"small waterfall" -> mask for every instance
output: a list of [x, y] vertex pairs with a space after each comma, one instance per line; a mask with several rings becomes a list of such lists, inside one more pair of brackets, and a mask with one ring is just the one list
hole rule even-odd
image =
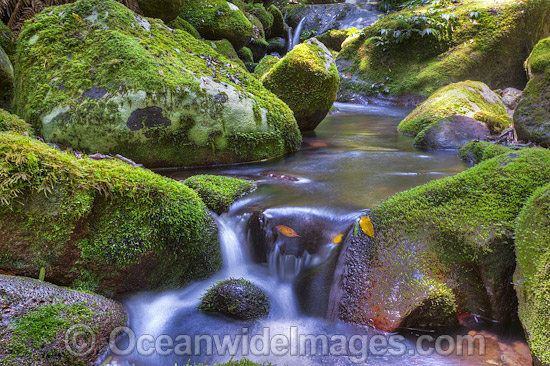
[[248, 217], [241, 215], [232, 215], [225, 213], [216, 218], [219, 230], [220, 244], [222, 255], [224, 270], [224, 274], [228, 277], [246, 277], [247, 272], [246, 269], [249, 262], [246, 252], [247, 245], [246, 240], [246, 228]]
[[301, 19], [293, 33], [291, 40], [289, 43], [288, 51], [291, 51], [294, 47], [300, 43], [300, 36], [302, 32], [303, 28], [303, 25], [306, 18], [305, 17]]

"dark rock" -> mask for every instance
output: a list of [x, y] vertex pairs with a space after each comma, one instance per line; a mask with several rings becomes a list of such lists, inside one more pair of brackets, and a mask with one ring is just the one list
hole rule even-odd
[[162, 108], [154, 106], [141, 109], [134, 110], [128, 119], [126, 123], [129, 129], [134, 131], [142, 129], [144, 126], [148, 128], [159, 127], [163, 126], [166, 127], [171, 125], [171, 121], [167, 118], [162, 115]]
[[417, 136], [415, 142], [419, 143], [418, 146], [427, 149], [458, 149], [473, 140], [479, 139], [483, 139], [491, 135], [487, 126], [483, 123], [469, 117], [456, 115], [441, 120], [430, 127], [427, 131], [423, 131], [421, 136]]
[[276, 52], [277, 53], [282, 54], [286, 53], [286, 47], [287, 47], [285, 38], [280, 37], [276, 37], [268, 40], [268, 45], [267, 52], [271, 54], [272, 53]]
[[269, 314], [270, 306], [269, 300], [265, 293], [259, 288], [250, 282], [242, 278], [236, 279], [231, 278], [217, 283], [210, 288], [203, 297], [199, 306], [199, 310], [219, 313], [235, 319], [244, 320], [253, 320], [263, 318]]

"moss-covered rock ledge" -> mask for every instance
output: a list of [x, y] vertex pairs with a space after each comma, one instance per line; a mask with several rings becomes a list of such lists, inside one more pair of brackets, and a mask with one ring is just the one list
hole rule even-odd
[[218, 214], [228, 210], [229, 206], [239, 198], [255, 190], [257, 187], [256, 183], [249, 181], [230, 177], [211, 175], [196, 175], [185, 180], [184, 184], [196, 191], [201, 198], [209, 208]]
[[46, 268], [46, 280], [53, 283], [91, 290], [108, 296], [138, 290], [182, 286], [194, 280], [206, 278], [221, 267], [221, 258], [217, 238], [217, 231], [205, 205], [195, 192], [182, 184], [149, 171], [113, 160], [78, 159], [67, 153], [56, 150], [41, 142], [13, 132], [0, 134], [0, 268], [19, 275], [37, 278], [42, 267]]
[[46, 140], [92, 153], [98, 152], [120, 154], [149, 167], [208, 165], [260, 160], [280, 156], [297, 150], [301, 143], [301, 137], [291, 110], [256, 79], [205, 44], [184, 31], [169, 28], [160, 20], [141, 17], [114, 0], [81, 0], [74, 3], [54, 7], [35, 16], [32, 22], [26, 22], [18, 39], [14, 111], [32, 125]]
[[[392, 196], [371, 211], [370, 215], [374, 225], [375, 237], [370, 238], [359, 230], [357, 236], [350, 239], [343, 284], [344, 295], [340, 305], [340, 316], [345, 320], [362, 324], [370, 324], [387, 331], [392, 331], [399, 327], [446, 326], [456, 323], [457, 314], [475, 314], [507, 324], [516, 321], [517, 299], [511, 283], [516, 263], [514, 251], [514, 236], [517, 216], [534, 191], [550, 182], [550, 151], [542, 148], [532, 148], [500, 155], [485, 161], [455, 176], [438, 180]], [[540, 228], [547, 227], [547, 220], [540, 218]], [[546, 232], [545, 228], [540, 234], [541, 244]], [[533, 240], [526, 241], [530, 245], [537, 245]], [[540, 213], [547, 216], [547, 211], [541, 209]], [[543, 300], [538, 303], [542, 306], [548, 302]], [[541, 316], [532, 318], [543, 321]]]
[[[117, 327], [126, 326], [126, 315], [121, 304], [94, 294], [78, 292], [28, 278], [0, 275], [0, 318], [2, 326], [0, 328], [0, 365], [5, 366], [19, 366], [23, 365], [44, 366], [60, 366], [93, 365], [108, 345], [110, 333]], [[72, 343], [72, 337], [82, 331], [85, 337], [76, 337], [73, 339], [82, 339], [82, 343]], [[65, 337], [72, 328], [71, 336]], [[70, 339], [70, 343], [66, 344], [64, 339]], [[91, 347], [85, 347], [86, 340]], [[90, 342], [93, 336], [96, 342]]]
[[538, 189], [528, 201], [518, 217], [516, 229], [516, 244], [517, 266], [514, 278], [514, 283], [519, 302], [519, 314], [536, 366], [550, 365], [550, 215], [550, 185]]

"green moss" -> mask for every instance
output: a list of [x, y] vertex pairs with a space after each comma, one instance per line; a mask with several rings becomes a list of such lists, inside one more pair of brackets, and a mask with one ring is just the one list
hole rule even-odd
[[32, 136], [33, 132], [32, 127], [27, 123], [15, 115], [11, 114], [4, 110], [0, 109], [0, 131], [11, 131], [21, 133], [26, 133]]
[[342, 48], [342, 43], [348, 38], [349, 34], [349, 30], [330, 30], [316, 37], [321, 42], [328, 48], [335, 51], [339, 52]]
[[528, 72], [531, 76], [538, 73], [550, 73], [550, 38], [546, 38], [537, 43], [537, 44], [531, 53], [526, 63]]
[[377, 262], [384, 263], [383, 281], [389, 282], [388, 289], [392, 289], [407, 273], [419, 273], [435, 280], [452, 289], [456, 297], [459, 311], [466, 312], [484, 311], [487, 315], [504, 322], [513, 319], [514, 299], [510, 294], [511, 273], [515, 267], [514, 246], [514, 235], [516, 218], [534, 191], [550, 182], [550, 151], [538, 148], [532, 148], [497, 156], [483, 162], [455, 176], [434, 181], [393, 196], [374, 208], [370, 213], [377, 237], [375, 247]]
[[253, 26], [242, 11], [235, 5], [230, 6], [228, 2], [224, 0], [186, 0], [184, 10], [180, 13], [180, 17], [189, 22], [204, 38], [213, 40], [224, 39], [228, 39], [233, 45], [237, 49], [241, 48], [253, 35]]
[[244, 62], [240, 59], [237, 53], [230, 42], [225, 39], [218, 41], [204, 41], [209, 45], [217, 52], [222, 55], [229, 59], [233, 64], [240, 66], [244, 69], [246, 69]]
[[269, 299], [262, 290], [243, 278], [235, 279], [231, 278], [223, 281], [219, 281], [210, 288], [207, 291], [201, 298], [201, 302], [198, 308], [203, 311], [220, 313], [239, 320], [254, 320], [266, 317], [269, 313], [270, 307]]
[[266, 10], [263, 4], [259, 3], [260, 4], [251, 3], [253, 4], [245, 4], [245, 10], [249, 13], [255, 16], [260, 21], [262, 25], [264, 30], [268, 33], [273, 25], [274, 17], [271, 13]]
[[267, 9], [267, 10], [273, 17], [273, 24], [270, 31], [270, 36], [273, 37], [283, 37], [285, 36], [284, 27], [284, 17], [280, 9], [278, 8], [273, 4], [271, 4]]
[[[263, 76], [262, 81], [265, 87], [273, 92], [291, 108], [301, 129], [312, 130], [307, 128], [311, 120], [315, 120], [317, 115], [321, 115], [321, 120], [331, 107], [338, 91], [339, 79], [338, 71], [328, 50], [317, 40], [313, 39], [297, 46], [283, 58]], [[319, 119], [314, 127], [320, 122]]]
[[550, 185], [538, 189], [531, 197], [521, 212], [517, 220], [516, 233], [516, 245], [517, 265], [514, 282], [519, 302], [519, 315], [525, 331], [532, 354], [541, 364], [550, 364], [550, 227], [550, 218], [548, 214], [550, 207]]
[[339, 56], [340, 59], [351, 61], [351, 66], [341, 71], [356, 76], [365, 81], [363, 93], [377, 94], [378, 90], [369, 88], [374, 84], [381, 84], [393, 95], [412, 93], [428, 97], [441, 87], [450, 83], [465, 80], [480, 80], [494, 89], [512, 86], [522, 90], [526, 80], [523, 70], [523, 64], [528, 55], [528, 50], [541, 38], [545, 36], [544, 26], [550, 19], [550, 13], [545, 0], [519, 1], [488, 1], [466, 0], [457, 4], [436, 2], [421, 6], [405, 8], [379, 20], [371, 26], [364, 29], [358, 37], [348, 42]]
[[15, 43], [14, 41], [15, 37], [13, 33], [4, 23], [0, 21], [0, 47], [4, 50], [7, 55], [11, 57], [15, 54]]
[[[151, 167], [220, 164], [242, 161], [226, 142], [235, 134], [281, 132], [280, 137], [293, 145], [280, 140], [278, 156], [298, 149], [300, 145], [294, 143], [298, 130], [290, 109], [240, 67], [231, 67], [230, 62], [203, 42], [195, 39], [189, 33], [168, 28], [160, 21], [151, 19], [141, 21], [128, 9], [113, 1], [82, 0], [75, 3], [53, 8], [51, 12], [38, 15], [33, 22], [26, 25], [19, 37], [16, 72], [17, 78], [14, 110], [49, 141], [91, 152], [120, 154]], [[263, 123], [258, 127], [253, 111], [255, 105], [263, 110]], [[258, 150], [251, 158], [257, 160], [275, 157]], [[139, 118], [139, 113], [155, 107], [157, 115]], [[130, 116], [136, 117], [131, 124]], [[73, 17], [73, 13], [83, 20]]]
[[514, 150], [514, 148], [488, 142], [477, 142], [473, 141], [468, 143], [459, 150], [459, 155], [462, 160], [466, 160], [473, 164], [477, 164], [503, 154], [509, 153]]
[[247, 47], [244, 47], [240, 49], [237, 53], [240, 59], [245, 63], [254, 63], [252, 51]]
[[403, 134], [415, 136], [422, 131], [427, 129], [442, 119], [455, 115], [461, 115], [471, 117], [478, 111], [478, 116], [487, 117], [494, 132], [498, 132], [500, 126], [507, 127], [513, 122], [507, 117], [507, 112], [506, 108], [498, 96], [494, 93], [484, 84], [480, 82], [466, 81], [448, 85], [440, 89], [426, 101], [420, 105], [412, 112], [399, 124], [398, 128]]
[[208, 207], [210, 209], [219, 214], [227, 210], [231, 204], [244, 195], [256, 190], [256, 184], [252, 182], [240, 179], [222, 176], [208, 175], [196, 175], [185, 180], [184, 184], [190, 188], [195, 190]]
[[46, 267], [47, 279], [60, 284], [71, 284], [109, 295], [142, 289], [172, 286], [178, 287], [198, 278], [205, 278], [220, 268], [221, 262], [215, 226], [203, 203], [194, 191], [181, 184], [148, 171], [113, 160], [96, 161], [88, 159], [79, 159], [34, 140], [15, 133], [0, 133], [0, 258], [0, 268], [19, 274], [37, 276], [41, 267]]
[[201, 36], [197, 30], [188, 22], [180, 17], [177, 17], [177, 18], [167, 24], [170, 28], [177, 29], [185, 31], [193, 36], [195, 38], [200, 40]]
[[477, 120], [486, 124], [492, 134], [497, 134], [509, 127], [513, 124], [512, 118], [507, 115], [501, 114], [495, 114], [494, 112], [486, 111], [479, 111], [473, 114], [473, 118]]
[[257, 76], [262, 77], [274, 67], [280, 59], [274, 56], [268, 55], [264, 57], [263, 57], [261, 61], [259, 62], [254, 71], [254, 74], [259, 75]]

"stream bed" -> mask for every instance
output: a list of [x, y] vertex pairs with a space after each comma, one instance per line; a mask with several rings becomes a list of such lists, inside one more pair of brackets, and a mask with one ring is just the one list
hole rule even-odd
[[[482, 329], [490, 340], [486, 357], [465, 357], [418, 354], [415, 350], [416, 331], [394, 339], [394, 348], [402, 352], [380, 354], [365, 346], [366, 340], [376, 336], [392, 336], [366, 327], [355, 326], [338, 321], [329, 315], [329, 298], [311, 284], [304, 286], [304, 273], [321, 267], [339, 248], [332, 239], [370, 208], [393, 194], [425, 183], [431, 180], [455, 175], [469, 166], [460, 160], [455, 152], [423, 152], [413, 148], [412, 139], [396, 133], [397, 123], [410, 112], [410, 108], [353, 105], [336, 103], [339, 113], [326, 118], [313, 134], [305, 137], [302, 149], [293, 155], [263, 163], [161, 172], [177, 181], [196, 174], [218, 174], [246, 178], [258, 182], [258, 190], [235, 203], [228, 212], [215, 217], [219, 228], [224, 268], [211, 278], [179, 290], [136, 294], [123, 300], [129, 316], [129, 326], [136, 338], [146, 334], [150, 344], [142, 350], [127, 347], [137, 340], [128, 335], [118, 338], [117, 347], [128, 352], [112, 352], [103, 358], [108, 366], [133, 365], [169, 366], [202, 363], [214, 364], [244, 357], [260, 363], [267, 361], [277, 365], [470, 365], [503, 364], [503, 357], [508, 357], [510, 365], [529, 361], [519, 360], [526, 351], [526, 345], [517, 333], [504, 338]], [[243, 277], [261, 288], [271, 300], [271, 311], [268, 318], [254, 322], [238, 321], [198, 311], [201, 296], [214, 282], [230, 278]], [[293, 242], [272, 234], [272, 228], [281, 223], [292, 227], [302, 236]], [[308, 335], [328, 339], [329, 346], [319, 343], [293, 343], [293, 339]], [[264, 248], [258, 252], [257, 232], [252, 229], [258, 220], [262, 221]], [[290, 340], [288, 350], [264, 346], [275, 338]], [[226, 340], [239, 343], [233, 351], [222, 347], [224, 336]], [[346, 351], [329, 348], [336, 340], [343, 340]], [[164, 337], [166, 341], [160, 352], [151, 344]], [[175, 351], [171, 341], [190, 344]]]

